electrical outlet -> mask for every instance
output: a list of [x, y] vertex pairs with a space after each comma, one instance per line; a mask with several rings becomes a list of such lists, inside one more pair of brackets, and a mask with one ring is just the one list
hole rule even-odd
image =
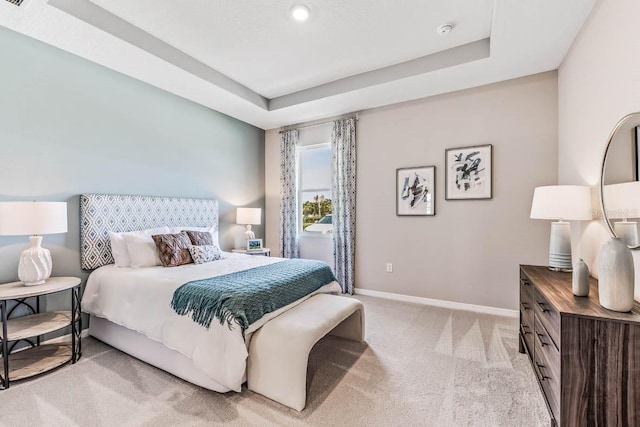
[[386, 272], [391, 273], [393, 272], [393, 267], [392, 263], [387, 263], [386, 266]]

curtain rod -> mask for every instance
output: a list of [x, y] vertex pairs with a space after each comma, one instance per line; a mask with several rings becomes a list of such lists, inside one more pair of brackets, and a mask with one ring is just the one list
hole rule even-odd
[[335, 116], [330, 118], [296, 124], [291, 125], [283, 126], [279, 132], [279, 133], [283, 133], [291, 130], [311, 127], [318, 126], [325, 124], [330, 123], [336, 120], [343, 119], [347, 119], [353, 117], [356, 121], [359, 120], [359, 113], [357, 112], [355, 113], [351, 113], [343, 115]]

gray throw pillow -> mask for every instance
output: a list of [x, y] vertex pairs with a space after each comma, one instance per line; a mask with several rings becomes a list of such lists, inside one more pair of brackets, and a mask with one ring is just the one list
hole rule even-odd
[[213, 240], [212, 236], [210, 232], [205, 232], [197, 231], [188, 230], [184, 231], [188, 236], [190, 240], [192, 245], [200, 246], [209, 245], [213, 245]]
[[153, 235], [152, 237], [158, 250], [162, 264], [166, 267], [172, 267], [186, 264], [193, 263], [189, 250], [191, 242], [187, 234], [184, 231], [177, 234], [171, 234]]

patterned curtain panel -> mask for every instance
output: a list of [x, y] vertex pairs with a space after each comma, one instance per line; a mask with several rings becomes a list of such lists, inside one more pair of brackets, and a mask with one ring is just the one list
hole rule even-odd
[[280, 236], [280, 253], [282, 257], [289, 258], [298, 258], [298, 223], [297, 180], [296, 149], [299, 134], [297, 130], [292, 130], [281, 133], [281, 196], [280, 209], [281, 213]]
[[343, 293], [353, 294], [355, 266], [356, 209], [356, 128], [355, 117], [334, 121], [331, 140], [332, 156], [332, 214], [334, 246], [335, 274], [342, 287]]

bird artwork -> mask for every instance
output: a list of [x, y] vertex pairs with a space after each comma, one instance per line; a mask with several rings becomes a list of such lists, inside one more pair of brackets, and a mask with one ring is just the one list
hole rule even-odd
[[455, 159], [454, 167], [455, 173], [455, 184], [457, 189], [463, 191], [469, 191], [481, 181], [480, 172], [484, 171], [484, 168], [479, 168], [482, 162], [482, 158], [473, 158], [480, 154], [480, 151], [473, 151], [465, 156], [463, 161], [463, 153], [454, 155]]
[[486, 145], [456, 148], [446, 150], [446, 191], [445, 200], [462, 199], [490, 199], [492, 196], [492, 168], [493, 147], [490, 143]]
[[480, 165], [483, 160], [478, 158], [474, 159], [474, 157], [480, 154], [480, 151], [473, 151], [465, 156], [463, 161], [462, 158], [463, 154], [462, 153], [455, 155], [456, 162], [454, 167], [456, 172], [456, 186], [458, 190], [469, 191], [480, 179], [480, 174], [485, 168], [480, 169]]

